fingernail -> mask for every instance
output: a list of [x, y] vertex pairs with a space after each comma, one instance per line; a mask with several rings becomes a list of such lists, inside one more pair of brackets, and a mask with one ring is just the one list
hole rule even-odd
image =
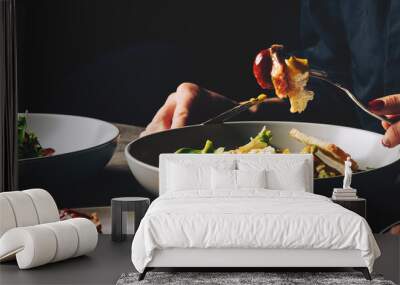
[[382, 145], [386, 147], [390, 147], [391, 145], [390, 146], [390, 141], [388, 140], [384, 137], [383, 138], [381, 141]]
[[383, 101], [379, 99], [374, 99], [376, 100], [372, 100], [368, 102], [368, 105], [371, 110], [378, 111], [383, 109], [384, 107], [384, 101]]
[[400, 114], [395, 114], [397, 115], [384, 115], [389, 119], [395, 119], [400, 118]]

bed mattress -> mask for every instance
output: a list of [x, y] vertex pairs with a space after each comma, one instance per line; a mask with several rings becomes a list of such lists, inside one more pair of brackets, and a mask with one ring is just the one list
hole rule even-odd
[[380, 252], [369, 226], [364, 218], [334, 203], [326, 197], [306, 192], [248, 189], [222, 196], [201, 196], [195, 191], [186, 191], [166, 193], [158, 198], [153, 202], [141, 223], [134, 238], [132, 246], [132, 262], [138, 271], [142, 272], [153, 258], [155, 250], [176, 248], [183, 249], [219, 249], [224, 248], [241, 249], [306, 249], [359, 250], [366, 266], [372, 271], [374, 260], [379, 256]]

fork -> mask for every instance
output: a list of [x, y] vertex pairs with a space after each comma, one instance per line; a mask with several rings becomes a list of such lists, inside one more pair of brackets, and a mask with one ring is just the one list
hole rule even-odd
[[[251, 100], [244, 102], [202, 123], [203, 125], [210, 124], [221, 123], [236, 116], [241, 113], [247, 110], [253, 106], [262, 102], [271, 104], [282, 103], [285, 101], [279, 98], [278, 98], [268, 98], [264, 100]], [[319, 79], [324, 81], [334, 86], [344, 92], [358, 107], [371, 116], [381, 121], [391, 124], [395, 123], [395, 121], [376, 114], [372, 112], [367, 108], [346, 88], [341, 85], [330, 80], [326, 72], [320, 70], [310, 69], [309, 73], [311, 77]]]
[[358, 107], [371, 116], [381, 121], [391, 124], [395, 123], [395, 121], [387, 118], [383, 116], [378, 115], [372, 112], [361, 103], [349, 90], [338, 83], [331, 81], [328, 77], [327, 73], [324, 71], [312, 69], [310, 69], [310, 75], [311, 77], [319, 79], [328, 83], [334, 86], [344, 92]]
[[279, 104], [284, 103], [284, 100], [277, 97], [273, 98], [268, 98], [260, 100], [256, 99], [254, 100], [250, 100], [243, 102], [240, 103], [236, 106], [202, 123], [202, 125], [221, 123], [226, 121], [251, 108], [251, 107], [261, 103], [270, 104]]

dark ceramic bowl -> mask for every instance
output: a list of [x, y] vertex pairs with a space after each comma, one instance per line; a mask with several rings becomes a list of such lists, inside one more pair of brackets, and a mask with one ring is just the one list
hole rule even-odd
[[63, 201], [67, 195], [75, 195], [72, 186], [89, 177], [93, 177], [97, 173], [106, 165], [111, 158], [116, 148], [119, 134], [119, 130], [111, 124], [100, 120], [84, 117], [54, 114], [45, 114], [29, 113], [27, 116], [28, 129], [36, 134], [41, 144], [44, 148], [48, 147], [53, 148], [55, 152], [52, 156], [23, 159], [19, 159], [19, 188], [22, 189], [37, 187], [45, 188], [55, 197], [57, 201]]
[[[158, 159], [160, 153], [171, 153], [182, 147], [202, 148], [206, 139], [212, 140], [216, 147], [223, 146], [229, 149], [248, 143], [250, 137], [254, 137], [264, 125], [271, 130], [273, 135], [272, 144], [281, 148], [288, 148], [293, 152], [299, 152], [304, 145], [291, 138], [288, 134], [291, 128], [296, 128], [305, 133], [336, 144], [349, 153], [359, 164], [361, 168], [368, 170], [354, 174], [352, 186], [358, 188], [360, 196], [367, 197], [369, 191], [383, 191], [387, 185], [393, 187], [395, 177], [400, 171], [400, 146], [392, 149], [385, 148], [381, 144], [382, 135], [364, 130], [340, 126], [332, 125], [296, 122], [279, 122], [264, 121], [260, 122], [234, 122], [221, 124], [188, 126], [183, 128], [165, 131], [140, 138], [130, 143], [125, 150], [126, 159], [133, 174], [142, 186], [148, 191], [149, 195], [158, 196]], [[330, 196], [334, 187], [341, 187], [343, 176], [314, 180], [314, 193]]]

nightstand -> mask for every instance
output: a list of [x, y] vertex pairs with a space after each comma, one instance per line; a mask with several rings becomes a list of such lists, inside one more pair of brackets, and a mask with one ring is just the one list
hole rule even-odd
[[121, 197], [117, 198], [112, 198], [111, 201], [112, 230], [112, 240], [118, 242], [122, 241], [126, 239], [127, 227], [128, 220], [127, 219], [127, 212], [134, 212], [135, 217], [134, 222], [134, 232], [136, 232], [142, 219], [144, 216], [150, 204], [150, 199], [145, 197]]
[[348, 200], [343, 200], [331, 199], [333, 202], [338, 204], [345, 208], [354, 212], [358, 214], [364, 218], [366, 218], [366, 199], [360, 198], [354, 198], [356, 199]]

